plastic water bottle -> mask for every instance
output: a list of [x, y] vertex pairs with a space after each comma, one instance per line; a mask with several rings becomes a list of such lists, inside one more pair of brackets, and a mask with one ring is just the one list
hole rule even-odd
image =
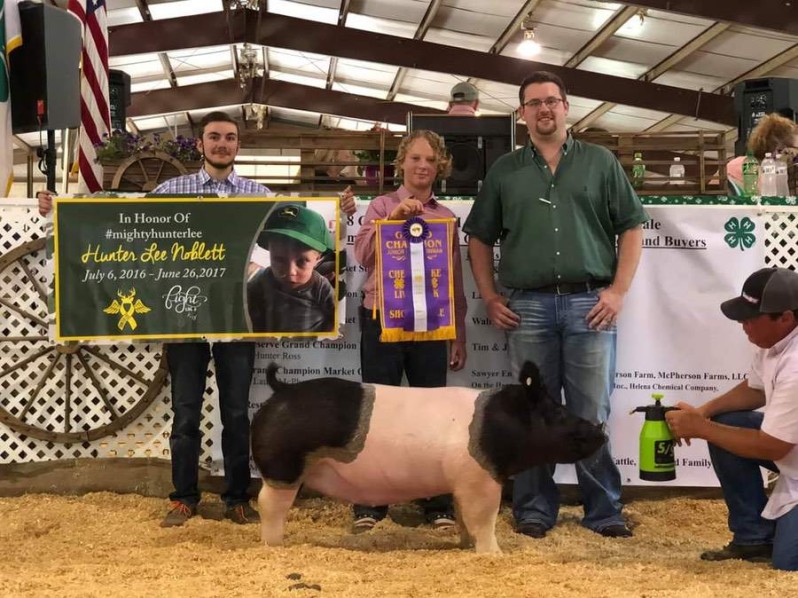
[[632, 183], [634, 188], [638, 189], [643, 187], [646, 169], [645, 165], [642, 161], [642, 156], [641, 152], [635, 152], [632, 168]]
[[781, 154], [777, 154], [775, 160], [776, 187], [777, 195], [781, 197], [786, 197], [790, 195], [788, 169], [788, 165], [784, 158]]
[[679, 156], [675, 157], [673, 162], [670, 166], [669, 172], [670, 184], [673, 185], [684, 185], [685, 181], [685, 168], [681, 161]]
[[767, 196], [777, 196], [778, 194], [776, 176], [776, 164], [771, 152], [767, 152], [760, 166], [759, 195], [764, 197]]
[[743, 187], [743, 194], [749, 198], [758, 194], [759, 167], [759, 163], [749, 150], [742, 165]]

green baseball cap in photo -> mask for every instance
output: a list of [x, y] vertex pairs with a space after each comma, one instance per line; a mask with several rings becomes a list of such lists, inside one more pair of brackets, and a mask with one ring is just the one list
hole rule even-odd
[[262, 236], [268, 241], [270, 235], [282, 235], [298, 241], [317, 251], [322, 252], [335, 249], [334, 243], [323, 218], [319, 213], [297, 204], [278, 205], [267, 218]]

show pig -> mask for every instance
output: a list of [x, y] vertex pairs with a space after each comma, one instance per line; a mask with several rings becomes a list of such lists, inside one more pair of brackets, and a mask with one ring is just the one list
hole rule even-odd
[[521, 370], [520, 383], [489, 390], [477, 390], [459, 387], [413, 388], [358, 383], [337, 378], [320, 378], [289, 385], [276, 379], [277, 364], [269, 365], [266, 378], [274, 393], [260, 408], [252, 422], [252, 454], [264, 482], [258, 498], [264, 544], [271, 546], [282, 544], [286, 516], [302, 484], [327, 496], [358, 504], [377, 505], [398, 503], [449, 493], [454, 495], [462, 547], [474, 545], [477, 552], [500, 552], [495, 535], [495, 524], [500, 504], [502, 484], [509, 476], [542, 464], [571, 463], [591, 455], [607, 440], [601, 427], [575, 416], [548, 396], [535, 364], [527, 361]]

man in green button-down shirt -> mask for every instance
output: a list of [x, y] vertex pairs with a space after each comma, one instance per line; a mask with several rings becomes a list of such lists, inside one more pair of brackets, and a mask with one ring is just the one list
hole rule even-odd
[[[606, 148], [572, 139], [566, 129], [568, 103], [564, 84], [558, 76], [540, 70], [526, 78], [519, 89], [520, 112], [530, 136], [525, 146], [500, 158], [492, 166], [463, 229], [469, 236], [469, 252], [474, 277], [493, 325], [507, 332], [510, 358], [515, 377], [526, 360], [534, 361], [541, 369], [547, 387], [554, 396], [563, 392], [568, 410], [595, 423], [607, 423], [615, 374], [615, 323], [633, 279], [642, 250], [642, 224], [649, 220], [617, 159]], [[577, 477], [584, 502], [585, 516], [581, 524], [607, 537], [626, 537], [632, 535], [622, 516], [621, 480], [607, 444], [592, 456], [576, 464]], [[554, 467], [539, 467], [515, 476], [513, 509], [518, 533], [540, 538], [556, 523], [560, 498], [553, 478]], [[498, 292], [494, 281], [493, 246], [498, 239], [502, 247], [497, 279], [508, 290], [507, 297]]]

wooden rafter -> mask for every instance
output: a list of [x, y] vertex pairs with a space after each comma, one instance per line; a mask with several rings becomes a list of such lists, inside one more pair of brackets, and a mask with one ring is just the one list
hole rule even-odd
[[[338, 26], [273, 14], [259, 24], [250, 20], [231, 22], [237, 40], [313, 53], [375, 62], [409, 68], [417, 68], [421, 65], [428, 70], [450, 73], [464, 77], [474, 77], [515, 85], [532, 70], [546, 69], [563, 77], [573, 95], [684, 115], [696, 115], [702, 119], [731, 125], [736, 121], [731, 98], [641, 81], [503, 56], [490, 55], [482, 52], [352, 29], [348, 29], [346, 43], [341, 42]], [[192, 16], [119, 26], [111, 30], [111, 54], [115, 56], [133, 53], [165, 51], [184, 43], [189, 38], [195, 46], [227, 44], [225, 25], [206, 13], [200, 20]]]

